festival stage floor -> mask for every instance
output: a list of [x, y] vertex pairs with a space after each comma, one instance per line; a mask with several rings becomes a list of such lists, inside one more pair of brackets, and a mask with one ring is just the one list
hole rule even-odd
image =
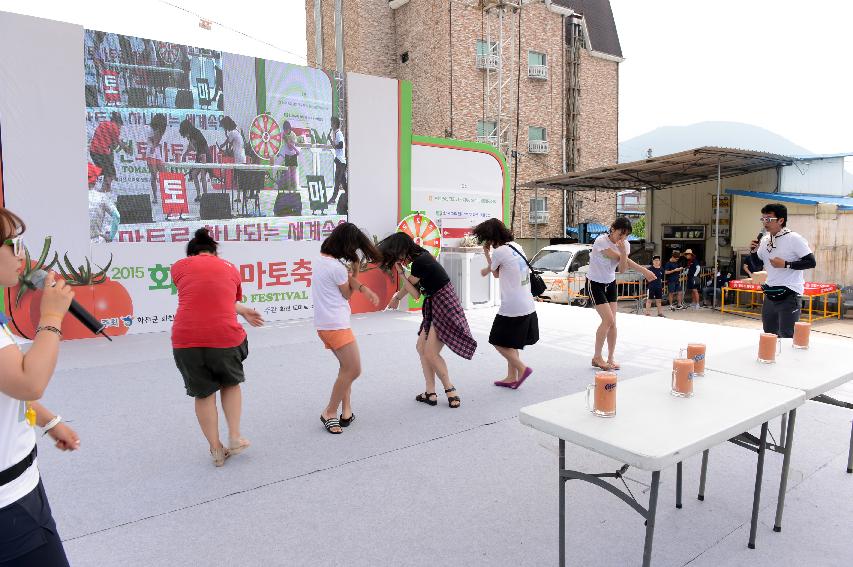
[[[494, 309], [467, 312], [480, 348], [471, 362], [445, 351], [452, 378], [462, 397], [461, 409], [450, 409], [442, 396], [437, 408], [414, 402], [414, 396], [425, 388], [414, 346], [420, 315], [388, 312], [353, 317], [363, 362], [363, 374], [353, 388], [356, 421], [341, 435], [328, 435], [317, 418], [327, 400], [338, 364], [316, 337], [310, 321], [283, 323], [249, 331], [250, 351], [244, 388], [243, 433], [254, 445], [215, 469], [172, 359], [168, 333], [64, 343], [59, 366], [44, 402], [71, 422], [83, 440], [79, 452], [64, 455], [42, 440], [39, 457], [43, 478], [71, 563], [74, 567], [211, 565], [328, 566], [548, 566], [557, 564], [557, 440], [518, 424], [520, 407], [582, 390], [594, 375], [589, 363], [597, 314], [591, 309], [538, 304], [542, 341], [524, 352], [524, 359], [536, 371], [518, 391], [493, 387], [492, 380], [502, 377], [506, 366], [487, 340]], [[686, 460], [684, 509], [674, 509], [674, 469], [663, 471], [653, 555], [653, 565], [705, 567], [845, 564], [853, 553], [853, 476], [844, 473], [853, 412], [811, 402], [799, 410], [782, 534], [772, 532], [782, 455], [767, 453], [757, 550], [746, 549], [756, 456], [728, 443], [713, 449], [705, 502], [696, 501], [700, 459]], [[619, 500], [589, 484], [568, 483], [568, 564], [612, 566], [640, 564], [644, 537], [643, 519]], [[679, 347], [690, 341], [706, 341], [710, 358], [722, 350], [758, 340], [754, 330], [619, 313], [620, 380], [668, 367]], [[588, 472], [614, 472], [621, 464], [570, 444], [566, 464]], [[629, 488], [645, 505], [651, 474], [631, 468], [626, 476]], [[849, 356], [853, 340], [838, 339], [843, 356]], [[849, 384], [837, 395], [853, 401], [853, 388]], [[778, 419], [770, 429], [778, 437]]]

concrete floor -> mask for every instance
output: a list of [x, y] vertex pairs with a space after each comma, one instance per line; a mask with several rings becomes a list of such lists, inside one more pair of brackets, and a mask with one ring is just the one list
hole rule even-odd
[[[70, 560], [74, 566], [245, 565], [318, 566], [557, 565], [557, 440], [520, 425], [516, 415], [520, 407], [582, 390], [593, 377], [589, 362], [597, 316], [593, 310], [539, 303], [542, 341], [524, 352], [524, 359], [536, 371], [519, 391], [495, 388], [490, 382], [503, 376], [505, 365], [487, 341], [494, 309], [469, 310], [468, 317], [480, 347], [470, 363], [446, 352], [451, 375], [463, 399], [461, 409], [415, 403], [414, 395], [425, 388], [414, 346], [420, 316], [390, 312], [353, 317], [365, 371], [353, 389], [356, 422], [341, 435], [327, 435], [318, 418], [337, 370], [336, 360], [320, 345], [309, 320], [249, 330], [251, 348], [244, 391], [243, 433], [254, 445], [219, 469], [213, 467], [172, 358], [167, 333], [64, 343], [60, 363], [44, 402], [70, 420], [82, 438], [82, 449], [65, 455], [44, 443], [39, 456], [42, 474]], [[756, 456], [728, 443], [712, 450], [706, 502], [694, 499], [700, 465], [696, 457], [685, 462], [685, 508], [674, 509], [674, 470], [664, 470], [652, 564], [662, 566], [848, 566], [853, 552], [853, 476], [844, 473], [853, 412], [809, 402], [799, 411], [783, 533], [771, 532], [782, 456], [767, 454], [757, 550], [746, 549]], [[644, 533], [642, 518], [617, 499], [587, 484], [569, 483], [567, 506], [569, 565], [639, 565]], [[619, 314], [620, 380], [664, 368], [687, 340], [706, 341], [709, 357], [755, 339], [755, 329], [704, 324], [686, 319], [720, 314], [681, 312], [668, 319]], [[621, 464], [571, 445], [566, 462], [588, 472], [615, 471]], [[631, 468], [625, 481], [641, 503], [646, 503], [650, 473]], [[853, 388], [849, 384], [835, 393], [853, 401]], [[853, 341], [832, 337], [848, 353]]]

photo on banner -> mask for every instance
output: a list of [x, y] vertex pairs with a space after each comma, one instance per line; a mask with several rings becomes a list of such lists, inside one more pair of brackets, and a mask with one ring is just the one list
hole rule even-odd
[[214, 239], [237, 242], [321, 240], [348, 217], [348, 197], [344, 81], [331, 72], [189, 46], [91, 30], [84, 31], [84, 56], [90, 240], [94, 243], [186, 242], [198, 227], [208, 226]]

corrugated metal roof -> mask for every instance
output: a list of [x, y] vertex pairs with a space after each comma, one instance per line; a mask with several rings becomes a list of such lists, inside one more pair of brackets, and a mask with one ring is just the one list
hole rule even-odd
[[777, 154], [749, 150], [706, 146], [699, 148], [633, 162], [618, 164], [536, 180], [523, 186], [575, 191], [594, 190], [659, 189], [716, 179], [719, 163], [721, 178], [730, 177], [791, 164], [794, 158]]
[[726, 194], [757, 198], [771, 202], [787, 202], [808, 205], [816, 205], [822, 203], [836, 204], [839, 210], [853, 210], [853, 197], [846, 197], [796, 193], [777, 193], [761, 192], [733, 189], [725, 189]]
[[579, 14], [583, 15], [589, 35], [590, 49], [618, 57], [623, 57], [615, 21], [609, 0], [552, 0], [553, 4], [568, 8]]

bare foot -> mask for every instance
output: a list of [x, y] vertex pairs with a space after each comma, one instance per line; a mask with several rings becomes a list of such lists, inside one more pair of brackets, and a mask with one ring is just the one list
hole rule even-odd
[[607, 363], [613, 371], [614, 370], [618, 370], [621, 368], [619, 364], [613, 360], [612, 359], [607, 361]]
[[601, 358], [593, 358], [591, 361], [591, 365], [600, 369], [607, 371], [612, 370], [612, 366], [607, 362], [606, 362]]

